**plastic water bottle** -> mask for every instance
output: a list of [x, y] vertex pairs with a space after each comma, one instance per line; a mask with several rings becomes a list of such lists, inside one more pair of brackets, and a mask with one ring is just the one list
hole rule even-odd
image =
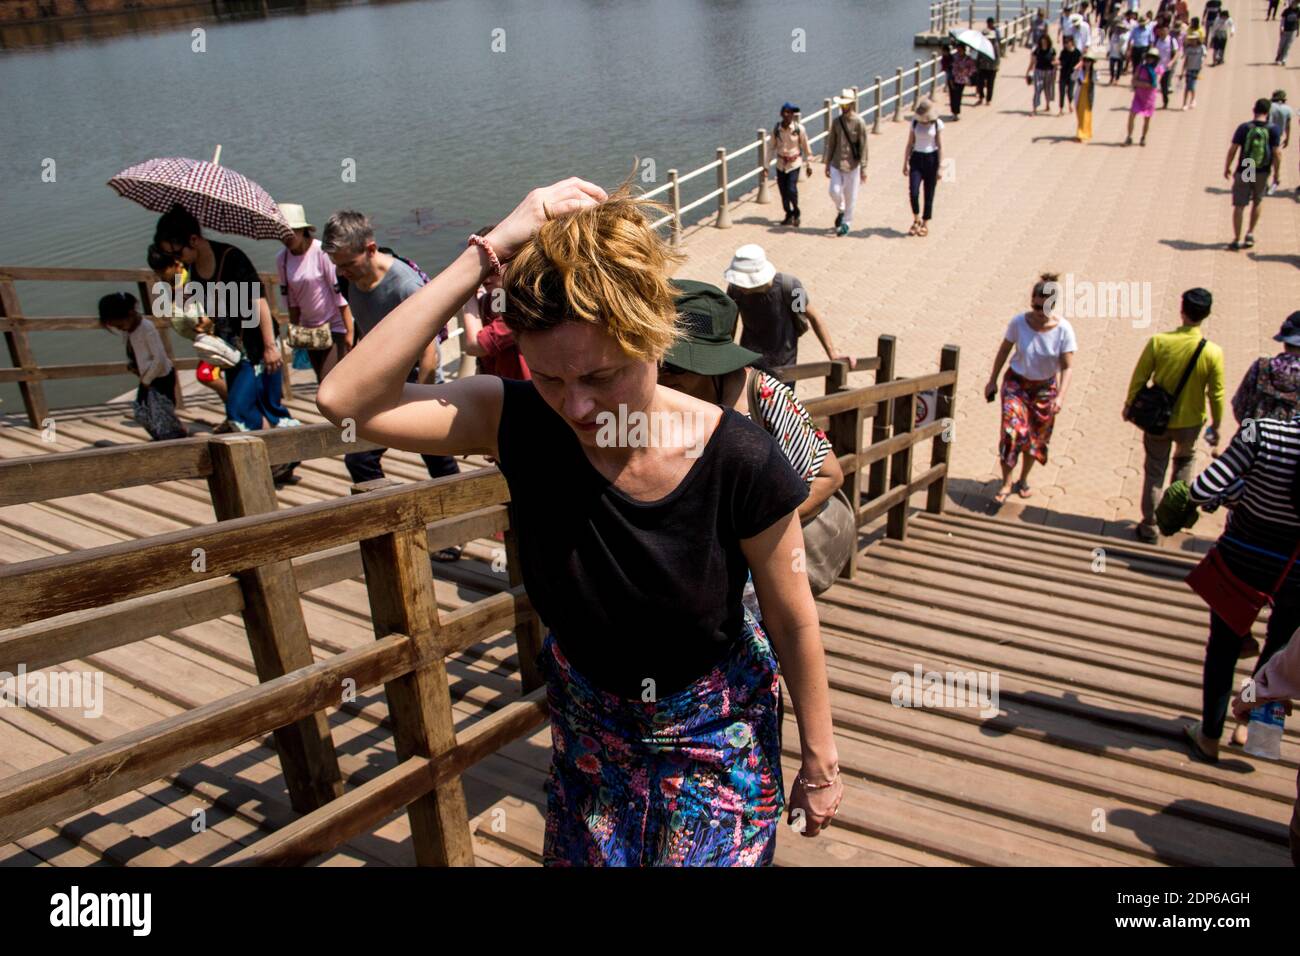
[[1243, 749], [1247, 753], [1260, 757], [1273, 760], [1281, 760], [1281, 744], [1284, 730], [1285, 708], [1281, 701], [1275, 701], [1252, 708], [1249, 718], [1247, 741]]

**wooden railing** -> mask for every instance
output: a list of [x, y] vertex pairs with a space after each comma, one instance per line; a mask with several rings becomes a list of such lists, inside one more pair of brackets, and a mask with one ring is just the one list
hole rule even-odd
[[[34, 267], [0, 266], [0, 330], [4, 333], [12, 368], [0, 368], [0, 383], [17, 383], [31, 427], [44, 428], [49, 409], [42, 382], [49, 380], [131, 374], [125, 361], [39, 366], [28, 336], [36, 332], [96, 330], [101, 328], [96, 315], [50, 316], [25, 316], [14, 282], [20, 281], [65, 282], [111, 282], [135, 285], [142, 315], [158, 327], [167, 354], [177, 369], [190, 370], [198, 367], [198, 358], [176, 358], [173, 352], [169, 317], [152, 315], [154, 274], [146, 269], [43, 268]], [[272, 273], [260, 273], [259, 278], [280, 338], [279, 324], [289, 321], [287, 314], [278, 311], [277, 300], [278, 279]], [[291, 397], [290, 372], [293, 351], [284, 345], [281, 350], [285, 361], [281, 387], [285, 398]], [[178, 379], [175, 398], [178, 408], [185, 405]]]
[[[355, 496], [277, 510], [268, 465], [367, 449], [330, 425], [207, 437], [0, 461], [0, 507], [184, 478], [208, 480], [216, 523], [0, 567], [0, 671], [35, 671], [233, 613], [242, 613], [259, 685], [0, 780], [0, 845], [20, 838], [272, 731], [293, 806], [304, 816], [228, 860], [232, 863], [295, 864], [307, 861], [369, 830], [403, 806], [409, 814], [416, 860], [422, 864], [473, 865], [473, 852], [460, 775], [472, 764], [545, 723], [544, 687], [536, 665], [543, 629], [523, 590], [504, 479], [496, 469], [393, 487], [361, 486]], [[827, 393], [805, 402], [815, 421], [827, 429], [862, 526], [886, 514], [888, 535], [905, 535], [909, 495], [927, 488], [929, 511], [942, 510], [950, 449], [947, 432], [957, 377], [957, 348], [945, 347], [937, 374], [893, 379], [894, 339], [884, 335], [877, 356], [860, 361], [859, 370], [875, 371], [876, 384], [850, 389], [846, 362], [816, 363], [784, 370], [791, 381], [823, 377]], [[514, 629], [523, 695], [459, 736], [454, 732], [445, 658], [509, 628]], [[345, 794], [325, 710], [341, 706], [345, 684], [356, 692], [385, 686], [399, 765]], [[509, 589], [445, 615], [436, 607], [429, 552], [504, 531]], [[376, 642], [319, 662], [313, 660], [299, 595], [364, 573]], [[939, 422], [913, 429], [916, 395], [937, 388]], [[912, 448], [932, 439], [931, 467], [914, 477]], [[853, 561], [840, 574], [853, 577]]]
[[974, 28], [985, 23], [988, 17], [993, 17], [1003, 30], [1004, 38], [1009, 38], [1009, 31], [1016, 31], [1016, 40], [1025, 32], [1021, 28], [1022, 21], [1026, 24], [1032, 20], [1037, 9], [1041, 7], [1050, 21], [1053, 15], [1053, 2], [1059, 13], [1062, 0], [968, 0], [939, 0], [930, 4], [930, 33], [943, 33], [961, 27]]

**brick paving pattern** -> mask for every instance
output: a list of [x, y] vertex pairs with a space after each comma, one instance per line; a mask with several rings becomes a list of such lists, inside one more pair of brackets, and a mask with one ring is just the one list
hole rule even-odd
[[[1230, 253], [1231, 208], [1222, 168], [1233, 129], [1250, 116], [1254, 100], [1282, 86], [1299, 101], [1296, 71], [1271, 65], [1277, 35], [1261, 4], [1241, 16], [1224, 65], [1202, 70], [1196, 110], [1180, 112], [1181, 90], [1153, 117], [1147, 146], [1122, 148], [1131, 93], [1127, 83], [1105, 86], [1106, 62], [1099, 61], [1092, 143], [1076, 144], [1074, 114], [1029, 116], [1032, 91], [1022, 80], [1028, 53], [1018, 48], [1007, 56], [991, 106], [975, 107], [969, 89], [960, 122], [949, 123], [946, 96], [939, 90], [946, 164], [954, 175], [939, 185], [929, 236], [907, 237], [911, 215], [901, 163], [909, 124], [883, 119], [871, 144], [869, 178], [859, 195], [852, 234], [838, 239], [829, 232], [834, 216], [821, 166], [800, 184], [801, 229], [782, 228], [779, 194], [772, 181], [769, 204], [732, 203], [732, 229], [718, 230], [709, 221], [687, 232], [680, 276], [717, 282], [737, 246], [757, 241], [779, 269], [800, 277], [842, 351], [870, 356], [880, 333], [898, 336], [896, 375], [917, 375], [936, 369], [942, 345], [953, 342], [962, 348], [949, 505], [992, 514], [1000, 406], [984, 402], [983, 387], [1008, 320], [1027, 306], [1031, 286], [1041, 271], [1072, 273], [1077, 281], [1151, 283], [1152, 314], [1145, 328], [1131, 317], [1072, 317], [1079, 342], [1073, 383], [1057, 423], [1047, 465], [1034, 467], [1031, 500], [1010, 499], [999, 514], [1078, 530], [1131, 536], [1140, 493], [1143, 456], [1140, 432], [1119, 417], [1130, 372], [1149, 334], [1177, 327], [1181, 291], [1200, 284], [1214, 292], [1215, 306], [1205, 332], [1225, 350], [1228, 399], [1253, 359], [1279, 350], [1272, 338], [1285, 315], [1300, 306], [1298, 142], [1284, 153], [1281, 189], [1265, 201], [1255, 249]], [[822, 360], [821, 344], [810, 333], [800, 341], [800, 361]], [[1218, 534], [1223, 515], [1203, 516], [1196, 529], [1199, 536]], [[1201, 549], [1187, 535], [1166, 544]], [[1203, 440], [1199, 444], [1198, 469], [1210, 460]], [[1223, 442], [1236, 430], [1229, 409]]]

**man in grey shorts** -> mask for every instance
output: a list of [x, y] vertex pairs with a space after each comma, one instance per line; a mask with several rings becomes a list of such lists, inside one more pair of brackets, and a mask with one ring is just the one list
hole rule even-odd
[[[1255, 102], [1252, 120], [1239, 125], [1234, 133], [1225, 163], [1224, 178], [1232, 181], [1234, 239], [1227, 248], [1231, 250], [1254, 247], [1255, 242], [1253, 234], [1260, 216], [1261, 203], [1266, 194], [1270, 178], [1276, 179], [1280, 170], [1280, 131], [1268, 122], [1272, 105], [1270, 100], [1261, 98]], [[1249, 226], [1243, 243], [1241, 237], [1245, 208], [1248, 204], [1251, 208]]]

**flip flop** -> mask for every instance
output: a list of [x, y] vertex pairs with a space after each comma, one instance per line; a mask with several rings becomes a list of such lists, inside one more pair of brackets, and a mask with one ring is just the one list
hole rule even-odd
[[1033, 494], [1033, 490], [1025, 481], [1019, 481], [1015, 487], [1018, 495], [1023, 499], [1030, 498]]
[[1005, 503], [1014, 488], [1014, 485], [1004, 489], [1000, 489], [993, 497], [994, 502], [1000, 505]]
[[918, 230], [917, 235], [923, 237], [928, 235], [928, 226], [923, 222]]

